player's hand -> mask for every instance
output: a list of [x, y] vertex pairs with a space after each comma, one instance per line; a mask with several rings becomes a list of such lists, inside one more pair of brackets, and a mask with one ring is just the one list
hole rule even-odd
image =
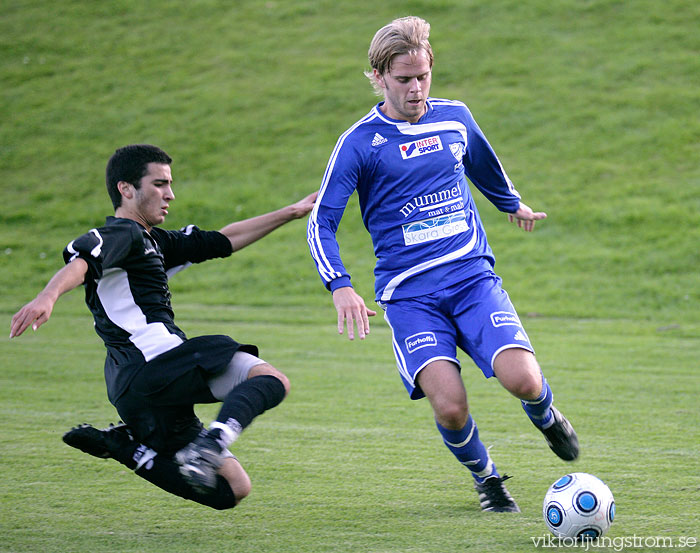
[[10, 339], [20, 335], [31, 325], [32, 329], [35, 331], [44, 323], [48, 320], [52, 312], [55, 301], [45, 294], [39, 294], [36, 298], [20, 309], [13, 317], [11, 322]]
[[87, 262], [79, 257], [76, 258], [56, 272], [44, 289], [30, 302], [20, 309], [13, 317], [11, 323], [10, 338], [21, 335], [30, 325], [35, 331], [49, 319], [56, 302], [61, 295], [75, 288], [84, 282], [88, 267]]
[[520, 201], [519, 209], [514, 213], [508, 215], [508, 220], [511, 222], [517, 222], [518, 227], [523, 229], [527, 232], [534, 230], [536, 220], [546, 219], [547, 215], [543, 212], [535, 212], [528, 206]]
[[292, 217], [296, 219], [303, 217], [309, 213], [313, 208], [316, 199], [319, 191], [316, 191], [290, 206], [292, 210]]
[[376, 312], [369, 309], [366, 305], [362, 297], [357, 294], [352, 287], [343, 287], [336, 289], [333, 293], [333, 301], [338, 314], [338, 333], [342, 334], [347, 323], [347, 335], [350, 340], [354, 340], [355, 336], [355, 325], [357, 328], [357, 332], [360, 339], [364, 339], [366, 335], [370, 333], [369, 316], [375, 316]]

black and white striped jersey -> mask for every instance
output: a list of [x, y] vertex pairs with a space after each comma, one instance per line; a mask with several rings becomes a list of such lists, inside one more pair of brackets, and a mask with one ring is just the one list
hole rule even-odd
[[153, 227], [150, 232], [133, 220], [108, 216], [105, 226], [93, 229], [69, 243], [63, 253], [66, 264], [79, 257], [87, 261], [88, 269], [84, 285], [86, 302], [94, 317], [96, 331], [106, 345], [105, 376], [109, 398], [113, 403], [125, 390], [134, 374], [147, 362], [183, 343], [188, 338], [175, 324], [167, 278], [189, 265], [218, 257], [228, 257], [232, 252], [231, 242], [224, 235], [216, 231], [203, 231], [194, 226], [188, 226], [179, 231], [170, 231]]

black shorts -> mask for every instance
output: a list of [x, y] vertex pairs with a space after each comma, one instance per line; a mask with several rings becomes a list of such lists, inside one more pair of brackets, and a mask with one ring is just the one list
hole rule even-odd
[[135, 440], [165, 455], [171, 455], [192, 441], [202, 429], [202, 424], [194, 411], [194, 404], [214, 403], [218, 401], [212, 394], [207, 383], [208, 379], [224, 371], [236, 351], [241, 350], [257, 355], [256, 346], [239, 344], [227, 336], [214, 335], [194, 338], [146, 363], [131, 382], [125, 393], [116, 401], [115, 406], [121, 418], [131, 429]]

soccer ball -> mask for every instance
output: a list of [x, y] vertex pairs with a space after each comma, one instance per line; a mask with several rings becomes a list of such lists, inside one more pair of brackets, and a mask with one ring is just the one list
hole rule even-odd
[[562, 477], [551, 485], [545, 496], [543, 504], [543, 514], [546, 525], [555, 536], [579, 539], [593, 539], [602, 536], [609, 528], [613, 521], [615, 514], [615, 504], [613, 495], [607, 485], [595, 476], [585, 473], [571, 473]]

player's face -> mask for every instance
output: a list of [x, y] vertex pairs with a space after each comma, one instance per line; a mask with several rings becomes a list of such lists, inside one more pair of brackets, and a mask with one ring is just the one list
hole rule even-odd
[[151, 162], [147, 166], [147, 174], [142, 177], [139, 188], [134, 190], [134, 208], [139, 221], [147, 228], [163, 223], [168, 213], [169, 202], [173, 200], [171, 169], [169, 165]]
[[375, 76], [379, 85], [383, 88], [385, 100], [381, 110], [392, 119], [403, 120], [413, 123], [417, 122], [426, 112], [426, 101], [429, 95], [431, 83], [431, 68], [428, 56], [424, 50], [420, 50], [415, 54], [405, 54], [396, 56], [392, 61], [390, 70], [382, 76], [375, 70]]

